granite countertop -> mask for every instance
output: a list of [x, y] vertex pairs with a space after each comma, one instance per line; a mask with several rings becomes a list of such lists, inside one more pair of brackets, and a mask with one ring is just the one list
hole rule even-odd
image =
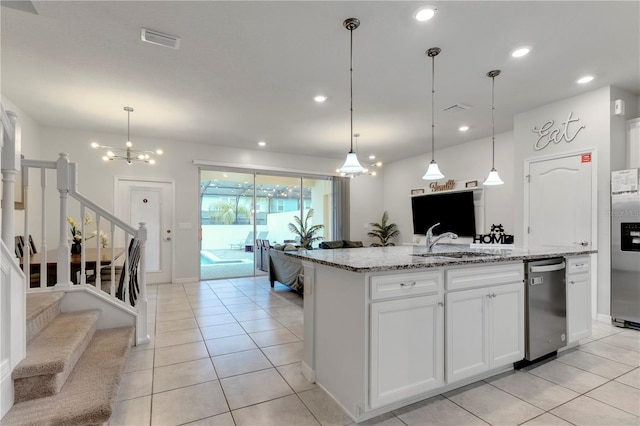
[[472, 247], [468, 244], [438, 244], [432, 253], [428, 253], [424, 246], [405, 246], [371, 247], [344, 249], [325, 249], [303, 250], [295, 252], [284, 252], [289, 256], [319, 264], [330, 266], [345, 270], [357, 272], [384, 271], [413, 269], [471, 264], [532, 260], [575, 255], [595, 254], [596, 250], [563, 246], [536, 248], [528, 248], [513, 246], [508, 246], [485, 248]]

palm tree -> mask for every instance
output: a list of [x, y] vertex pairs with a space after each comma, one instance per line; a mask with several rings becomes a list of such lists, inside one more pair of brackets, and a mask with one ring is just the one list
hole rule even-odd
[[399, 235], [399, 231], [397, 225], [394, 223], [387, 223], [388, 219], [388, 215], [387, 211], [385, 211], [380, 222], [381, 223], [370, 223], [369, 225], [373, 228], [367, 235], [370, 237], [379, 239], [380, 243], [374, 243], [370, 246], [393, 246], [395, 245], [391, 240], [395, 238]]
[[321, 236], [316, 236], [314, 235], [325, 227], [321, 224], [314, 225], [310, 225], [309, 222], [313, 215], [313, 209], [309, 209], [303, 224], [302, 220], [298, 216], [294, 216], [294, 221], [297, 223], [288, 223], [289, 230], [300, 238], [300, 244], [302, 248], [310, 249], [313, 242], [323, 239]]

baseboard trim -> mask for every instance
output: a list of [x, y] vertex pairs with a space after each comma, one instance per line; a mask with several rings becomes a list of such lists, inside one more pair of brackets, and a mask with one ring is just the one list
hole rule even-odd
[[597, 314], [596, 320], [599, 322], [608, 323], [610, 324], [612, 320], [612, 319], [610, 315], [602, 314]]
[[172, 281], [175, 283], [184, 284], [182, 283], [186, 283], [199, 282], [200, 281], [199, 277], [188, 277], [184, 278], [176, 278]]
[[11, 374], [11, 368], [9, 360], [5, 358], [0, 365], [0, 420], [6, 414], [13, 405], [14, 401], [14, 386]]

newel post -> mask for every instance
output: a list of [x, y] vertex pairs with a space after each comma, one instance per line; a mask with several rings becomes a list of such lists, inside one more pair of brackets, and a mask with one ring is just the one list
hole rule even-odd
[[[15, 200], [15, 187], [17, 175], [21, 168], [21, 129], [15, 113], [8, 111], [3, 119], [4, 122], [8, 117], [8, 126], [12, 126], [12, 129], [3, 125], [3, 142], [1, 164], [2, 180], [3, 184], [2, 193], [2, 239], [10, 252], [15, 254], [15, 222], [14, 218]], [[6, 133], [8, 138], [5, 142], [4, 138]]]
[[67, 153], [60, 153], [56, 163], [57, 175], [57, 186], [60, 196], [60, 210], [59, 233], [59, 245], [57, 251], [57, 280], [56, 287], [63, 286], [71, 286], [70, 267], [70, 263], [71, 259], [68, 238], [68, 225], [67, 221], [68, 213], [68, 197], [70, 186], [70, 176], [69, 159]]
[[150, 342], [150, 338], [148, 334], [147, 325], [147, 308], [148, 304], [147, 295], [146, 257], [146, 244], [148, 232], [146, 225], [146, 222], [139, 222], [138, 237], [140, 241], [139, 280], [140, 291], [138, 300], [136, 306], [138, 310], [138, 314], [136, 328], [136, 345], [145, 344]]

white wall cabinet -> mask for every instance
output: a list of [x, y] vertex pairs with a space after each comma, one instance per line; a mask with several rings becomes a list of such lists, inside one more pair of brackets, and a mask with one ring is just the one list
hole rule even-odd
[[371, 303], [370, 378], [370, 408], [377, 408], [442, 386], [444, 373], [444, 309], [441, 295], [412, 297]]
[[[508, 265], [476, 267], [447, 271], [446, 286], [449, 291], [445, 295], [446, 317], [446, 382], [451, 383], [524, 359], [524, 293], [522, 264]], [[486, 286], [489, 282], [500, 283], [500, 285]]]
[[567, 297], [567, 339], [569, 344], [584, 338], [591, 336], [591, 328], [592, 320], [591, 316], [590, 265], [590, 258], [587, 256], [567, 257], [566, 285]]

